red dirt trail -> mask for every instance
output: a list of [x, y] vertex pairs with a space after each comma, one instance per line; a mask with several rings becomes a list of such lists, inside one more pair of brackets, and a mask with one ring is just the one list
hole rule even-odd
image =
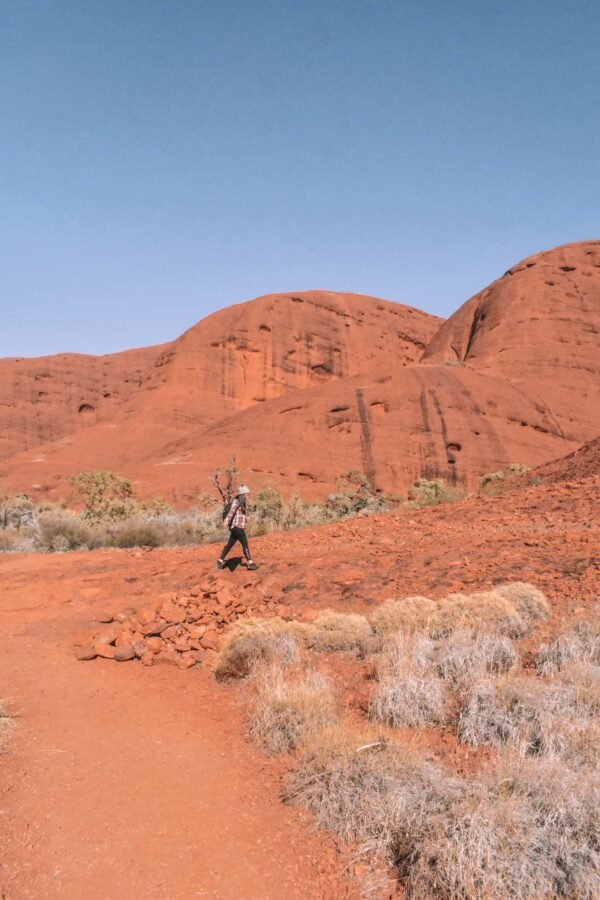
[[[0, 556], [0, 614], [1, 618], [0, 697], [18, 718], [1, 761], [0, 791], [0, 896], [8, 900], [27, 898], [193, 898], [334, 898], [350, 896], [331, 843], [295, 810], [286, 809], [278, 799], [281, 768], [246, 744], [239, 691], [216, 683], [205, 667], [188, 670], [102, 660], [75, 662], [71, 643], [77, 634], [91, 628], [96, 614], [141, 605], [167, 591], [186, 591], [214, 569], [215, 546], [197, 548]], [[506, 580], [528, 580], [545, 590], [555, 609], [554, 622], [584, 612], [598, 599], [600, 580], [600, 532], [597, 505], [600, 475], [577, 482], [535, 487], [498, 497], [473, 499], [441, 507], [384, 514], [254, 540], [254, 556], [262, 565], [257, 573], [227, 572], [218, 575], [248, 597], [248, 607], [269, 614], [282, 601], [297, 615], [309, 608], [368, 609], [390, 595], [425, 594], [436, 597], [461, 588], [472, 591]]]
[[26, 898], [190, 898], [285, 898], [346, 896], [345, 885], [334, 874], [334, 851], [290, 810], [279, 803], [276, 771], [244, 741], [240, 709], [233, 693], [217, 686], [206, 671], [144, 670], [103, 661], [98, 666], [78, 663], [67, 652], [75, 618], [68, 603], [47, 605], [40, 594], [24, 609], [10, 592], [2, 592], [2, 612], [5, 622], [0, 671], [0, 684], [11, 711], [18, 714], [8, 753], [2, 757], [0, 895], [7, 900]]

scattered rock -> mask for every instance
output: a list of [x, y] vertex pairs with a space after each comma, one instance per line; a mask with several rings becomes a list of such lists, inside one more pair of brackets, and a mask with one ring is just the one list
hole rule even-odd
[[94, 659], [98, 655], [93, 645], [87, 644], [75, 648], [75, 656], [77, 660], [90, 660]]
[[97, 636], [97, 641], [98, 641], [104, 644], [110, 645], [114, 644], [120, 632], [117, 628], [103, 629]]
[[136, 653], [131, 645], [124, 645], [117, 648], [113, 658], [117, 661], [128, 661], [136, 658]]
[[109, 644], [99, 641], [93, 646], [97, 656], [107, 659], [114, 659], [117, 651], [117, 648]]

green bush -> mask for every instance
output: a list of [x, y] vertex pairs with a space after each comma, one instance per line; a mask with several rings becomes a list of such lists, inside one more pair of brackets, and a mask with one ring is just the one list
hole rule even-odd
[[408, 503], [415, 506], [435, 506], [445, 503], [458, 501], [463, 498], [464, 494], [459, 488], [450, 486], [442, 479], [435, 479], [431, 480], [423, 478], [417, 480], [409, 490], [408, 495]]
[[96, 522], [106, 520], [111, 521], [124, 519], [132, 515], [135, 510], [135, 504], [132, 497], [132, 490], [130, 481], [125, 477], [109, 471], [98, 471], [91, 470], [82, 472], [71, 478], [70, 482], [74, 489], [77, 497], [85, 506], [85, 518]]

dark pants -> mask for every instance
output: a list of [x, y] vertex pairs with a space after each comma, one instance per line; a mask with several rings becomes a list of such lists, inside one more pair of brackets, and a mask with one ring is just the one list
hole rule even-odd
[[242, 547], [246, 560], [250, 561], [251, 557], [248, 542], [245, 530], [238, 527], [231, 528], [229, 540], [222, 551], [220, 558], [223, 561], [238, 540]]

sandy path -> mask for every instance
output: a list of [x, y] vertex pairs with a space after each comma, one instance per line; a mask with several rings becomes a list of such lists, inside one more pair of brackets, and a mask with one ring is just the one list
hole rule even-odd
[[74, 630], [70, 615], [58, 610], [28, 624], [7, 612], [5, 601], [0, 677], [1, 693], [20, 716], [7, 753], [1, 759], [0, 841], [4, 844], [0, 894], [5, 900], [28, 898], [194, 898], [288, 898], [342, 896], [345, 890], [334, 886], [333, 853], [298, 818], [298, 813], [282, 806], [277, 799], [277, 775], [272, 766], [243, 741], [240, 710], [234, 693], [216, 685], [203, 670], [148, 669], [99, 661], [95, 665], [79, 664], [68, 655], [68, 638]]

